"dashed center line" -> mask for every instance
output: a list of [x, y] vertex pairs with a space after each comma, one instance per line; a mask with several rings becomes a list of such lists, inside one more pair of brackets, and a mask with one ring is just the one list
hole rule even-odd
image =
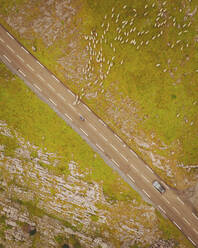
[[18, 71], [25, 77], [26, 75], [24, 72], [19, 69]]
[[53, 91], [55, 91], [54, 87], [48, 83], [47, 86]]
[[196, 216], [193, 212], [192, 214], [198, 221], [198, 216]]
[[138, 158], [137, 154], [131, 149], [130, 148], [130, 152], [137, 158]]
[[78, 112], [77, 111], [70, 103], [69, 105], [73, 110], [74, 112]]
[[193, 231], [198, 234], [198, 231], [194, 228], [193, 227]]
[[139, 171], [134, 165], [130, 164], [131, 167], [135, 170], [137, 171], [135, 172], [139, 172]]
[[13, 53], [15, 53], [13, 49], [8, 45], [6, 45], [9, 50]]
[[60, 93], [56, 94], [64, 101], [65, 101], [65, 99]]
[[178, 202], [179, 200], [181, 204], [182, 203], [184, 206], [184, 202], [177, 196]]
[[158, 207], [165, 215], [166, 213], [166, 212], [159, 204]]
[[169, 205], [170, 203], [163, 195], [162, 197]]
[[83, 105], [90, 113], [91, 111], [84, 103]]
[[89, 124], [95, 131], [96, 129], [90, 122]]
[[181, 231], [181, 227], [174, 221], [173, 222]]
[[50, 97], [49, 99], [56, 107], [57, 105]]
[[35, 85], [37, 84], [32, 84], [40, 91], [42, 91], [39, 86]]
[[96, 145], [97, 147], [104, 152], [104, 151], [97, 143]]
[[44, 67], [37, 59], [36, 61], [43, 69]]
[[192, 242], [195, 247], [196, 245], [196, 244], [188, 235], [188, 239]]
[[34, 71], [34, 70], [28, 63], [27, 66], [30, 70]]
[[7, 35], [12, 39], [15, 39], [10, 35], [7, 31]]
[[120, 155], [124, 160], [128, 162], [128, 160], [124, 155], [120, 153]]
[[71, 91], [72, 90], [67, 89], [68, 92], [74, 96], [76, 95]]
[[36, 75], [44, 82], [45, 81], [43, 77], [39, 74]]
[[21, 46], [21, 50], [22, 48], [28, 55], [29, 53], [25, 48]]
[[100, 119], [99, 118], [99, 122], [105, 126], [106, 128], [106, 124]]
[[175, 210], [180, 216], [180, 214], [179, 210], [174, 207], [172, 208]]
[[127, 175], [131, 180], [134, 184], [135, 182], [135, 181], [128, 173]]
[[5, 57], [6, 60], [10, 63], [11, 63], [11, 60], [5, 55], [2, 56]]
[[80, 129], [87, 137], [88, 135], [81, 127]]
[[107, 140], [100, 132], [99, 134], [106, 142]]
[[1, 38], [0, 37], [0, 41], [4, 43], [6, 42]]
[[142, 191], [146, 194], [149, 199], [150, 197], [150, 196], [143, 188]]
[[117, 148], [115, 146], [111, 144], [109, 144], [113, 147], [112, 148], [118, 152]]
[[117, 165], [119, 168], [119, 164], [113, 159], [111, 159], [113, 163]]
[[72, 121], [72, 118], [65, 113], [64, 113], [66, 117]]
[[149, 183], [151, 182], [145, 177], [145, 176], [141, 174], [141, 177], [146, 181]]
[[184, 216], [183, 219], [189, 226], [190, 224], [190, 223]]
[[17, 54], [16, 56], [23, 62], [24, 62], [24, 60], [21, 56]]

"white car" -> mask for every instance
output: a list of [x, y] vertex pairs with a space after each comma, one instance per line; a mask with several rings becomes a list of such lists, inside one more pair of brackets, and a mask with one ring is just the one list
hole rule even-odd
[[153, 183], [152, 183], [156, 190], [157, 189], [162, 195], [166, 190], [164, 187], [159, 181], [155, 180], [154, 179]]

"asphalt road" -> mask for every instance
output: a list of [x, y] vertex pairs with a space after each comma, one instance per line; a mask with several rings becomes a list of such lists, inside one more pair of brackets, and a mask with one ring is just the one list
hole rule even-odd
[[[73, 105], [76, 96], [66, 87], [16, 40], [0, 25], [0, 58], [8, 67], [23, 79], [34, 92], [53, 109], [97, 151], [110, 166], [114, 166], [118, 172], [122, 175], [129, 184], [134, 186], [146, 198], [165, 216], [169, 218], [186, 236], [195, 247], [198, 247], [198, 217], [189, 203], [179, 197], [174, 190], [170, 188], [152, 171], [150, 167], [143, 162], [106, 124], [81, 101], [79, 104]], [[167, 191], [163, 194], [159, 193], [152, 185], [153, 180], [159, 180], [165, 187]], [[80, 120], [80, 115], [84, 117], [84, 121]]]

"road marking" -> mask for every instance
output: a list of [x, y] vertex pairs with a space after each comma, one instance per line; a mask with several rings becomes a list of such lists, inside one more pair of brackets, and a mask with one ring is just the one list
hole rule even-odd
[[65, 113], [64, 113], [66, 117], [72, 121], [72, 118]]
[[25, 48], [21, 46], [22, 50], [23, 49], [28, 55], [29, 53]]
[[198, 221], [198, 216], [196, 216], [193, 212], [192, 214]]
[[177, 195], [177, 199], [184, 205], [184, 203]]
[[174, 221], [173, 222], [181, 231], [181, 227]]
[[87, 137], [88, 135], [81, 127], [80, 129]]
[[17, 54], [16, 56], [23, 62], [24, 62], [24, 59], [20, 56]]
[[65, 101], [65, 99], [60, 93], [56, 94], [64, 101]]
[[146, 194], [149, 199], [150, 197], [150, 196], [143, 188], [142, 191]]
[[145, 179], [144, 180], [148, 182], [149, 184], [150, 182], [145, 176], [141, 174], [141, 177]]
[[49, 99], [56, 107], [57, 105], [50, 97]]
[[40, 89], [41, 88], [36, 85], [36, 84], [32, 84], [40, 91], [43, 91]]
[[0, 41], [4, 43], [6, 42], [1, 38], [0, 37]]
[[55, 91], [54, 87], [52, 86], [48, 83], [49, 84], [47, 84], [49, 88], [53, 91]]
[[13, 49], [8, 45], [6, 45], [8, 49], [14, 53], [15, 53]]
[[180, 216], [180, 214], [179, 210], [174, 207], [172, 208], [175, 210]]
[[15, 39], [10, 35], [7, 31], [7, 35], [12, 39]]
[[154, 173], [152, 169], [148, 166], [145, 167], [152, 173]]
[[90, 112], [92, 111], [84, 104], [83, 104], [86, 109]]
[[121, 143], [122, 141], [115, 133], [114, 135]]
[[190, 223], [184, 216], [183, 219], [189, 226], [190, 224]]
[[196, 244], [188, 235], [188, 239], [192, 242], [195, 247], [196, 245]]
[[90, 122], [89, 124], [95, 131], [96, 129]]
[[67, 89], [68, 92], [74, 96], [76, 95], [71, 91], [72, 90]]
[[97, 147], [104, 152], [104, 151], [97, 143], [96, 145]]
[[194, 228], [193, 227], [193, 231], [198, 234], [198, 231]]
[[111, 144], [109, 144], [113, 147], [112, 148], [118, 152], [117, 148], [115, 147]]
[[106, 127], [106, 125], [100, 118], [99, 121], [101, 123]]
[[134, 184], [135, 182], [135, 181], [128, 173], [127, 175], [131, 180]]
[[19, 69], [18, 71], [25, 77], [26, 76], [24, 72]]
[[169, 205], [170, 203], [163, 195], [162, 197]]
[[123, 147], [126, 147], [126, 144], [123, 144]]
[[3, 55], [10, 64], [11, 62], [11, 60], [5, 55]]
[[165, 215], [166, 213], [166, 212], [159, 204], [158, 207]]
[[137, 171], [135, 172], [139, 172], [137, 168], [133, 165], [132, 164], [130, 166], [135, 170]]
[[78, 112], [77, 111], [70, 103], [69, 105], [73, 110], [74, 112]]
[[37, 59], [36, 61], [40, 66], [44, 68], [44, 67]]
[[39, 74], [36, 75], [44, 82], [45, 81], [43, 77]]
[[35, 70], [28, 64], [27, 63], [27, 67], [33, 71]]
[[100, 132], [99, 134], [106, 142], [107, 140]]
[[137, 154], [132, 150], [130, 148], [130, 152], [137, 158], [138, 158]]
[[113, 159], [111, 159], [113, 163], [115, 163], [119, 168], [119, 164]]
[[52, 76], [55, 80], [59, 82], [59, 81], [53, 74]]
[[126, 159], [124, 155], [120, 153], [120, 157], [121, 155], [123, 159], [128, 162], [128, 161], [127, 157]]

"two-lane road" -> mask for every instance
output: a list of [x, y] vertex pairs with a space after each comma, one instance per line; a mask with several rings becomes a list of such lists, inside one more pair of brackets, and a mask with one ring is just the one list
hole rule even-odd
[[[23, 79], [28, 86], [44, 101], [51, 107], [76, 131], [97, 151], [110, 166], [115, 168], [131, 186], [135, 187], [145, 197], [150, 200], [161, 213], [166, 216], [184, 233], [194, 246], [198, 246], [198, 216], [192, 210], [191, 206], [176, 195], [175, 191], [171, 189], [163, 183], [166, 189], [165, 194], [160, 194], [152, 185], [153, 180], [160, 180], [158, 176], [153, 172], [151, 168], [142, 161], [105, 123], [82, 102], [76, 105], [73, 104], [76, 98], [75, 94], [66, 87], [16, 40], [0, 25], [0, 58], [7, 66]], [[85, 120], [81, 120], [79, 116], [83, 116]]]

